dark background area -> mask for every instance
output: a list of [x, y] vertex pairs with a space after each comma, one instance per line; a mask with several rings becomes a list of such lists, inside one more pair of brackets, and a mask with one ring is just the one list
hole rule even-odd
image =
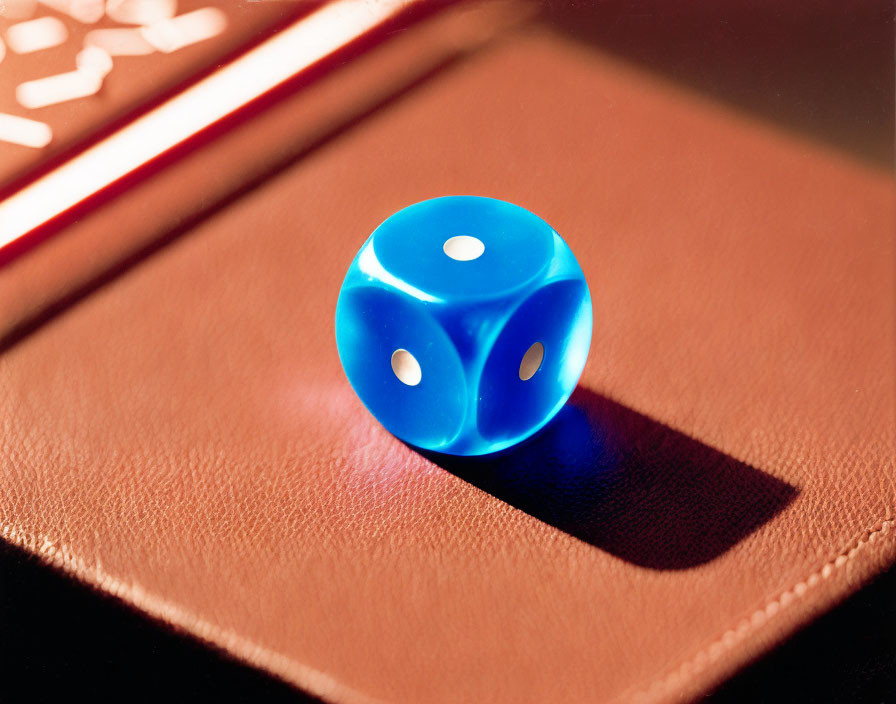
[[[89, 698], [101, 701], [148, 701], [285, 702], [311, 704], [318, 700], [138, 613], [117, 600], [78, 583], [39, 562], [37, 558], [5, 544], [0, 544], [0, 701], [8, 704]], [[896, 566], [829, 613], [821, 617], [760, 660], [746, 668], [702, 700], [710, 704], [818, 702], [869, 704], [896, 702]]]
[[675, 4], [662, 0], [542, 0], [543, 19], [575, 41], [648, 70], [712, 100], [797, 135], [830, 145], [868, 164], [893, 171], [894, 149], [894, 2], [878, 0], [788, 0], [697, 0]]

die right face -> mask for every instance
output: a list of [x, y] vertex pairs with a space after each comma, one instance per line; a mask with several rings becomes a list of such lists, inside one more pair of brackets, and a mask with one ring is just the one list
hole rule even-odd
[[530, 436], [551, 419], [566, 401], [576, 385], [585, 364], [592, 334], [592, 311], [590, 295], [584, 278], [567, 278], [541, 285], [520, 305], [503, 325], [489, 352], [474, 390], [477, 399], [476, 426], [478, 435], [494, 451], [508, 447]]

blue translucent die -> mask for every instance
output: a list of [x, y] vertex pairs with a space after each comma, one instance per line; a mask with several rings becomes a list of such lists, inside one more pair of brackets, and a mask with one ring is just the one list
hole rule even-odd
[[378, 227], [359, 250], [345, 278], [336, 308], [336, 338], [340, 358], [351, 385], [368, 409], [390, 432], [408, 443], [426, 449], [458, 455], [480, 455], [504, 449], [532, 435], [555, 415], [573, 391], [587, 358], [592, 332], [592, 304], [586, 280], [570, 248], [545, 221], [517, 205], [485, 197], [457, 196], [422, 201], [395, 213]]

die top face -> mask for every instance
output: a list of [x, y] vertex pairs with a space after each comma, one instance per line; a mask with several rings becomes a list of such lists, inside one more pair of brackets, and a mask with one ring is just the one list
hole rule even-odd
[[554, 247], [554, 230], [536, 215], [516, 205], [495, 199], [472, 196], [454, 196], [424, 201], [410, 206], [394, 214], [373, 233], [372, 246], [377, 260], [385, 271], [413, 289], [423, 291], [434, 300], [445, 302], [504, 296], [529, 283], [550, 265]]

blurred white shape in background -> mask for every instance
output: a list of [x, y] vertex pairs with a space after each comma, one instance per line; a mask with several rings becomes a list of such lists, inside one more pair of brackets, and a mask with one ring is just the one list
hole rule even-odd
[[102, 84], [102, 76], [94, 70], [77, 70], [21, 83], [16, 89], [16, 97], [19, 103], [27, 108], [33, 109], [95, 94], [99, 91]]
[[150, 54], [155, 52], [156, 48], [144, 38], [139, 28], [116, 28], [112, 29], [98, 29], [88, 32], [84, 39], [85, 46], [94, 46], [106, 51], [111, 56], [137, 56]]
[[143, 27], [139, 30], [147, 41], [159, 50], [165, 53], [169, 53], [220, 34], [226, 28], [227, 22], [226, 16], [221, 10], [211, 7], [207, 7], [190, 12]]
[[7, 42], [11, 50], [20, 54], [28, 53], [56, 46], [63, 43], [68, 37], [68, 32], [65, 26], [59, 19], [52, 17], [43, 17], [37, 19], [20, 22], [9, 27], [6, 34]]
[[101, 48], [94, 46], [86, 46], [77, 54], [75, 59], [77, 68], [80, 71], [97, 73], [101, 77], [105, 77], [113, 69], [113, 62], [111, 57], [108, 52]]
[[52, 131], [48, 124], [37, 121], [0, 112], [0, 140], [34, 148], [41, 148], [49, 144], [52, 139]]
[[0, 246], [10, 243], [160, 155], [296, 75], [301, 71], [391, 18], [412, 4], [414, 0], [382, 0], [358, 5], [358, 0], [335, 0], [286, 28], [244, 54], [32, 182], [0, 203]]
[[106, 7], [106, 13], [109, 18], [124, 24], [147, 25], [169, 19], [175, 16], [177, 8], [177, 0], [107, 0]]

